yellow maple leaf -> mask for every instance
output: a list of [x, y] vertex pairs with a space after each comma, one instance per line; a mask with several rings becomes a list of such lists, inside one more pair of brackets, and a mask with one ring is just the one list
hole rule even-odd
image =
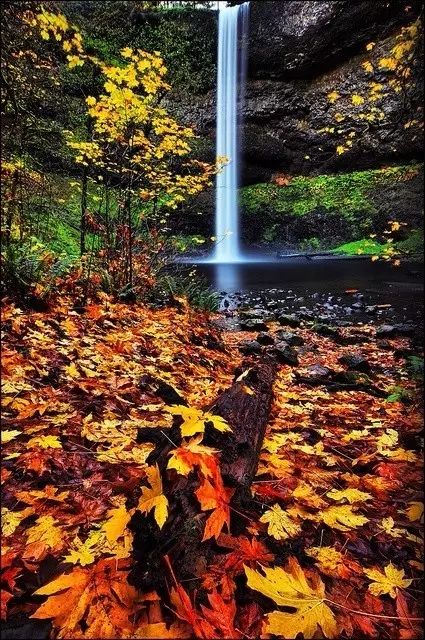
[[198, 433], [204, 433], [205, 429], [206, 423], [211, 423], [214, 428], [222, 432], [231, 431], [231, 428], [225, 420], [219, 416], [214, 415], [208, 412], [204, 412], [195, 408], [187, 407], [183, 405], [173, 405], [164, 407], [164, 409], [173, 415], [178, 415], [183, 419], [183, 423], [181, 425], [181, 433], [183, 437], [191, 437]]
[[306, 554], [314, 558], [323, 573], [333, 577], [336, 575], [339, 577], [346, 578], [353, 572], [361, 573], [361, 567], [356, 562], [351, 560], [344, 554], [333, 547], [311, 547], [305, 550]]
[[28, 529], [27, 534], [27, 540], [28, 544], [37, 543], [41, 543], [50, 548], [51, 549], [59, 548], [63, 546], [63, 540], [64, 536], [63, 532], [58, 525], [58, 523], [52, 516], [46, 515], [48, 516], [40, 516], [37, 520], [34, 526]]
[[38, 596], [49, 596], [46, 602], [41, 605], [31, 617], [38, 619], [53, 619], [54, 625], [59, 631], [58, 638], [70, 638], [81, 637], [81, 628], [80, 623], [83, 618], [86, 626], [85, 636], [93, 638], [107, 638], [128, 637], [133, 627], [131, 620], [135, 610], [135, 605], [138, 595], [135, 589], [128, 584], [127, 579], [128, 571], [120, 569], [115, 559], [100, 560], [94, 567], [86, 568], [74, 567], [71, 573], [60, 576], [35, 592]]
[[331, 506], [317, 514], [317, 518], [321, 520], [330, 527], [336, 529], [343, 531], [348, 531], [352, 528], [362, 526], [368, 522], [368, 518], [353, 512], [353, 507], [350, 505], [334, 505], [336, 506]]
[[16, 529], [20, 524], [22, 520], [33, 513], [33, 509], [29, 507], [21, 511], [15, 512], [11, 511], [5, 507], [1, 507], [1, 529], [3, 536], [7, 537], [13, 534]]
[[271, 599], [279, 606], [295, 609], [293, 613], [277, 611], [267, 614], [264, 632], [289, 640], [293, 640], [300, 633], [308, 640], [314, 637], [319, 626], [325, 638], [336, 638], [338, 631], [334, 615], [331, 610], [325, 603], [325, 588], [323, 583], [317, 575], [313, 584], [308, 583], [305, 574], [295, 558], [289, 558], [286, 569], [279, 567], [269, 568], [261, 567], [263, 574], [244, 566], [248, 581], [247, 583], [250, 588], [259, 592]]
[[395, 523], [392, 517], [383, 518], [379, 526], [384, 532], [391, 536], [396, 538], [402, 536], [405, 532], [403, 529], [395, 527]]
[[74, 541], [75, 549], [71, 549], [69, 554], [64, 557], [64, 562], [68, 562], [74, 564], [74, 565], [79, 564], [83, 567], [92, 564], [96, 559], [96, 555], [95, 551], [88, 546], [82, 543], [80, 539], [76, 538]]
[[367, 51], [371, 51], [374, 47], [376, 43], [375, 42], [371, 42], [366, 45], [366, 49]]
[[66, 374], [67, 375], [73, 378], [77, 378], [80, 377], [80, 373], [73, 362], [71, 362], [64, 370]]
[[352, 103], [355, 105], [360, 105], [364, 103], [365, 101], [363, 97], [357, 94], [353, 94], [351, 97]]
[[341, 122], [345, 120], [345, 116], [344, 115], [340, 113], [336, 113], [334, 116], [334, 118], [337, 122]]
[[168, 500], [163, 493], [162, 481], [158, 465], [154, 467], [148, 467], [146, 470], [148, 481], [151, 487], [143, 487], [137, 508], [144, 513], [149, 513], [153, 508], [154, 512], [154, 517], [159, 527], [162, 528], [168, 516]]
[[126, 47], [121, 50], [121, 55], [126, 58], [130, 58], [133, 54], [133, 50], [131, 48], [127, 47]]
[[162, 640], [171, 639], [169, 640], [187, 639], [192, 637], [192, 632], [190, 627], [184, 623], [179, 621], [173, 623], [168, 629], [167, 626], [164, 622], [152, 623], [145, 623], [137, 627], [132, 636], [132, 638], [138, 638], [146, 640], [158, 640], [159, 637]]
[[379, 68], [388, 70], [392, 71], [396, 69], [397, 65], [397, 60], [394, 58], [381, 58], [378, 63]]
[[367, 62], [362, 63], [362, 67], [366, 70], [365, 71], [372, 73], [374, 70], [373, 66], [369, 61], [365, 61]]
[[187, 442], [184, 442], [181, 447], [171, 451], [171, 455], [166, 469], [174, 469], [181, 475], [187, 476], [197, 464], [205, 477], [211, 476], [212, 472], [212, 464], [214, 460], [214, 456], [218, 453], [218, 450], [212, 448], [201, 444], [203, 435], [199, 434]]
[[302, 502], [308, 506], [318, 508], [322, 508], [326, 504], [314, 491], [310, 485], [304, 482], [300, 482], [293, 492], [293, 497]]
[[124, 536], [125, 531], [132, 514], [126, 508], [124, 504], [119, 506], [119, 507], [109, 510], [107, 514], [109, 516], [107, 521], [102, 525], [102, 529], [105, 534], [107, 540], [111, 545], [115, 545], [117, 543], [118, 539]]
[[2, 444], [5, 444], [9, 442], [20, 435], [21, 435], [22, 432], [17, 430], [3, 430], [5, 431], [1, 431], [1, 440]]
[[340, 145], [336, 147], [336, 151], [338, 155], [342, 155], [346, 150], [346, 148], [344, 146]]
[[384, 574], [378, 568], [370, 569], [364, 569], [364, 573], [373, 581], [368, 588], [373, 595], [378, 596], [388, 594], [393, 598], [396, 598], [398, 588], [404, 589], [410, 586], [413, 580], [404, 578], [405, 573], [403, 569], [398, 569], [390, 562], [384, 569]]
[[288, 514], [277, 504], [275, 504], [260, 517], [260, 522], [268, 524], [268, 534], [278, 540], [283, 540], [297, 535], [300, 531], [300, 527], [292, 521]]
[[333, 91], [333, 92], [327, 94], [328, 101], [331, 103], [334, 103], [338, 98], [339, 100], [340, 95], [337, 91]]
[[38, 447], [45, 449], [46, 448], [62, 448], [62, 445], [60, 441], [58, 436], [36, 436], [38, 437], [31, 438], [26, 445], [27, 448]]
[[348, 488], [344, 490], [331, 489], [326, 495], [333, 500], [338, 501], [346, 501], [351, 504], [357, 502], [361, 502], [372, 499], [372, 495], [368, 493], [359, 490], [355, 488]]
[[411, 522], [423, 520], [424, 510], [424, 504], [421, 502], [410, 502], [408, 507], [405, 512], [408, 518]]

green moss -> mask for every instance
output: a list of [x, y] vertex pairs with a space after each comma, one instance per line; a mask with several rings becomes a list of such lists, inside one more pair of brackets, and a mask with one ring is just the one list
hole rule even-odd
[[407, 238], [396, 243], [397, 248], [403, 253], [409, 254], [409, 256], [423, 259], [424, 245], [424, 235], [423, 230], [419, 229], [413, 229], [409, 234]]
[[333, 252], [337, 254], [352, 255], [382, 255], [385, 251], [385, 245], [375, 241], [371, 239], [360, 239], [362, 240], [355, 241], [341, 245], [335, 248]]
[[275, 184], [265, 183], [247, 186], [240, 190], [240, 200], [242, 208], [247, 214], [259, 214], [263, 215], [268, 212], [276, 215], [303, 216], [316, 211], [328, 213], [335, 213], [352, 221], [360, 214], [365, 224], [374, 216], [376, 210], [370, 198], [370, 191], [375, 188], [389, 186], [397, 181], [406, 181], [416, 176], [421, 165], [405, 165], [376, 170], [358, 171], [349, 173], [333, 175], [323, 175], [311, 177], [299, 176], [292, 179], [288, 185], [280, 186]]
[[[381, 243], [369, 238], [365, 238], [338, 246], [333, 250], [335, 254], [354, 255], [385, 255], [388, 245]], [[394, 243], [394, 247], [399, 251], [401, 255], [416, 259], [423, 258], [424, 236], [422, 231], [417, 229], [410, 232], [406, 239]]]

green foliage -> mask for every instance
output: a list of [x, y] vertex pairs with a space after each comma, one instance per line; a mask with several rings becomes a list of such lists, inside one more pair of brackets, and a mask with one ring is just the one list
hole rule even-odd
[[200, 235], [173, 235], [170, 239], [173, 250], [174, 249], [179, 253], [183, 253], [192, 251], [200, 248], [204, 248], [207, 242], [206, 238]]
[[405, 239], [392, 243], [382, 243], [370, 238], [365, 238], [338, 246], [333, 250], [335, 254], [354, 255], [358, 255], [385, 256], [391, 246], [401, 256], [405, 256], [417, 260], [423, 260], [423, 253], [424, 241], [423, 230], [411, 230]]
[[412, 398], [412, 392], [404, 387], [400, 386], [394, 386], [389, 389], [390, 393], [386, 399], [386, 402], [401, 402], [407, 404], [411, 402]]
[[319, 238], [315, 237], [311, 237], [303, 240], [300, 244], [300, 249], [303, 250], [317, 250], [321, 248], [321, 242]]
[[424, 244], [424, 234], [422, 229], [413, 229], [409, 234], [406, 239], [401, 240], [396, 243], [397, 248], [403, 253], [407, 253], [410, 257], [423, 260]]
[[102, 1], [95, 2], [71, 2], [63, 3], [63, 12], [80, 27], [91, 52], [99, 56], [109, 64], [118, 62], [120, 49], [126, 46], [142, 49], [149, 52], [160, 51], [169, 72], [169, 80], [175, 90], [193, 93], [202, 93], [212, 88], [215, 76], [216, 41], [214, 35], [215, 18], [213, 12], [189, 2], [179, 6], [172, 3], [169, 7], [155, 3], [121, 2]]
[[219, 303], [219, 298], [218, 293], [211, 290], [205, 280], [192, 271], [188, 274], [181, 270], [175, 270], [174, 274], [164, 274], [159, 280], [159, 286], [166, 292], [173, 297], [186, 297], [190, 305], [194, 308], [207, 311], [217, 311]]
[[56, 278], [63, 276], [71, 267], [71, 260], [65, 256], [59, 256], [54, 254], [35, 237], [30, 237], [23, 241], [11, 241], [9, 245], [5, 246], [2, 252], [2, 270], [1, 287], [3, 291], [12, 293], [18, 297], [23, 298], [33, 292], [40, 298], [46, 298], [54, 286]]
[[423, 357], [419, 357], [414, 355], [407, 357], [407, 368], [408, 372], [413, 380], [423, 382], [424, 378], [424, 361]]

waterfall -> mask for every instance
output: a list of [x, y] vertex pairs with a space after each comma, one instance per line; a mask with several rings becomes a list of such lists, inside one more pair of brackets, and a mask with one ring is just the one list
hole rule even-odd
[[239, 157], [238, 124], [241, 124], [241, 110], [237, 108], [243, 102], [246, 70], [246, 56], [249, 2], [240, 5], [220, 8], [219, 15], [218, 44], [217, 99], [217, 125], [216, 150], [217, 156], [226, 156], [229, 162], [216, 178], [216, 247], [214, 261], [224, 263], [244, 261], [239, 244], [239, 222], [238, 199]]

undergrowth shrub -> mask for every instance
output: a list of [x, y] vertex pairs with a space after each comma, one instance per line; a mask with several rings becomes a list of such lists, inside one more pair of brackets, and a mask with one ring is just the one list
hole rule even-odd
[[57, 278], [63, 277], [70, 271], [72, 264], [70, 258], [55, 254], [35, 237], [30, 237], [23, 241], [13, 240], [7, 245], [2, 247], [1, 258], [1, 295], [8, 294], [24, 300], [30, 296], [36, 296], [41, 299], [47, 299], [56, 287]]

